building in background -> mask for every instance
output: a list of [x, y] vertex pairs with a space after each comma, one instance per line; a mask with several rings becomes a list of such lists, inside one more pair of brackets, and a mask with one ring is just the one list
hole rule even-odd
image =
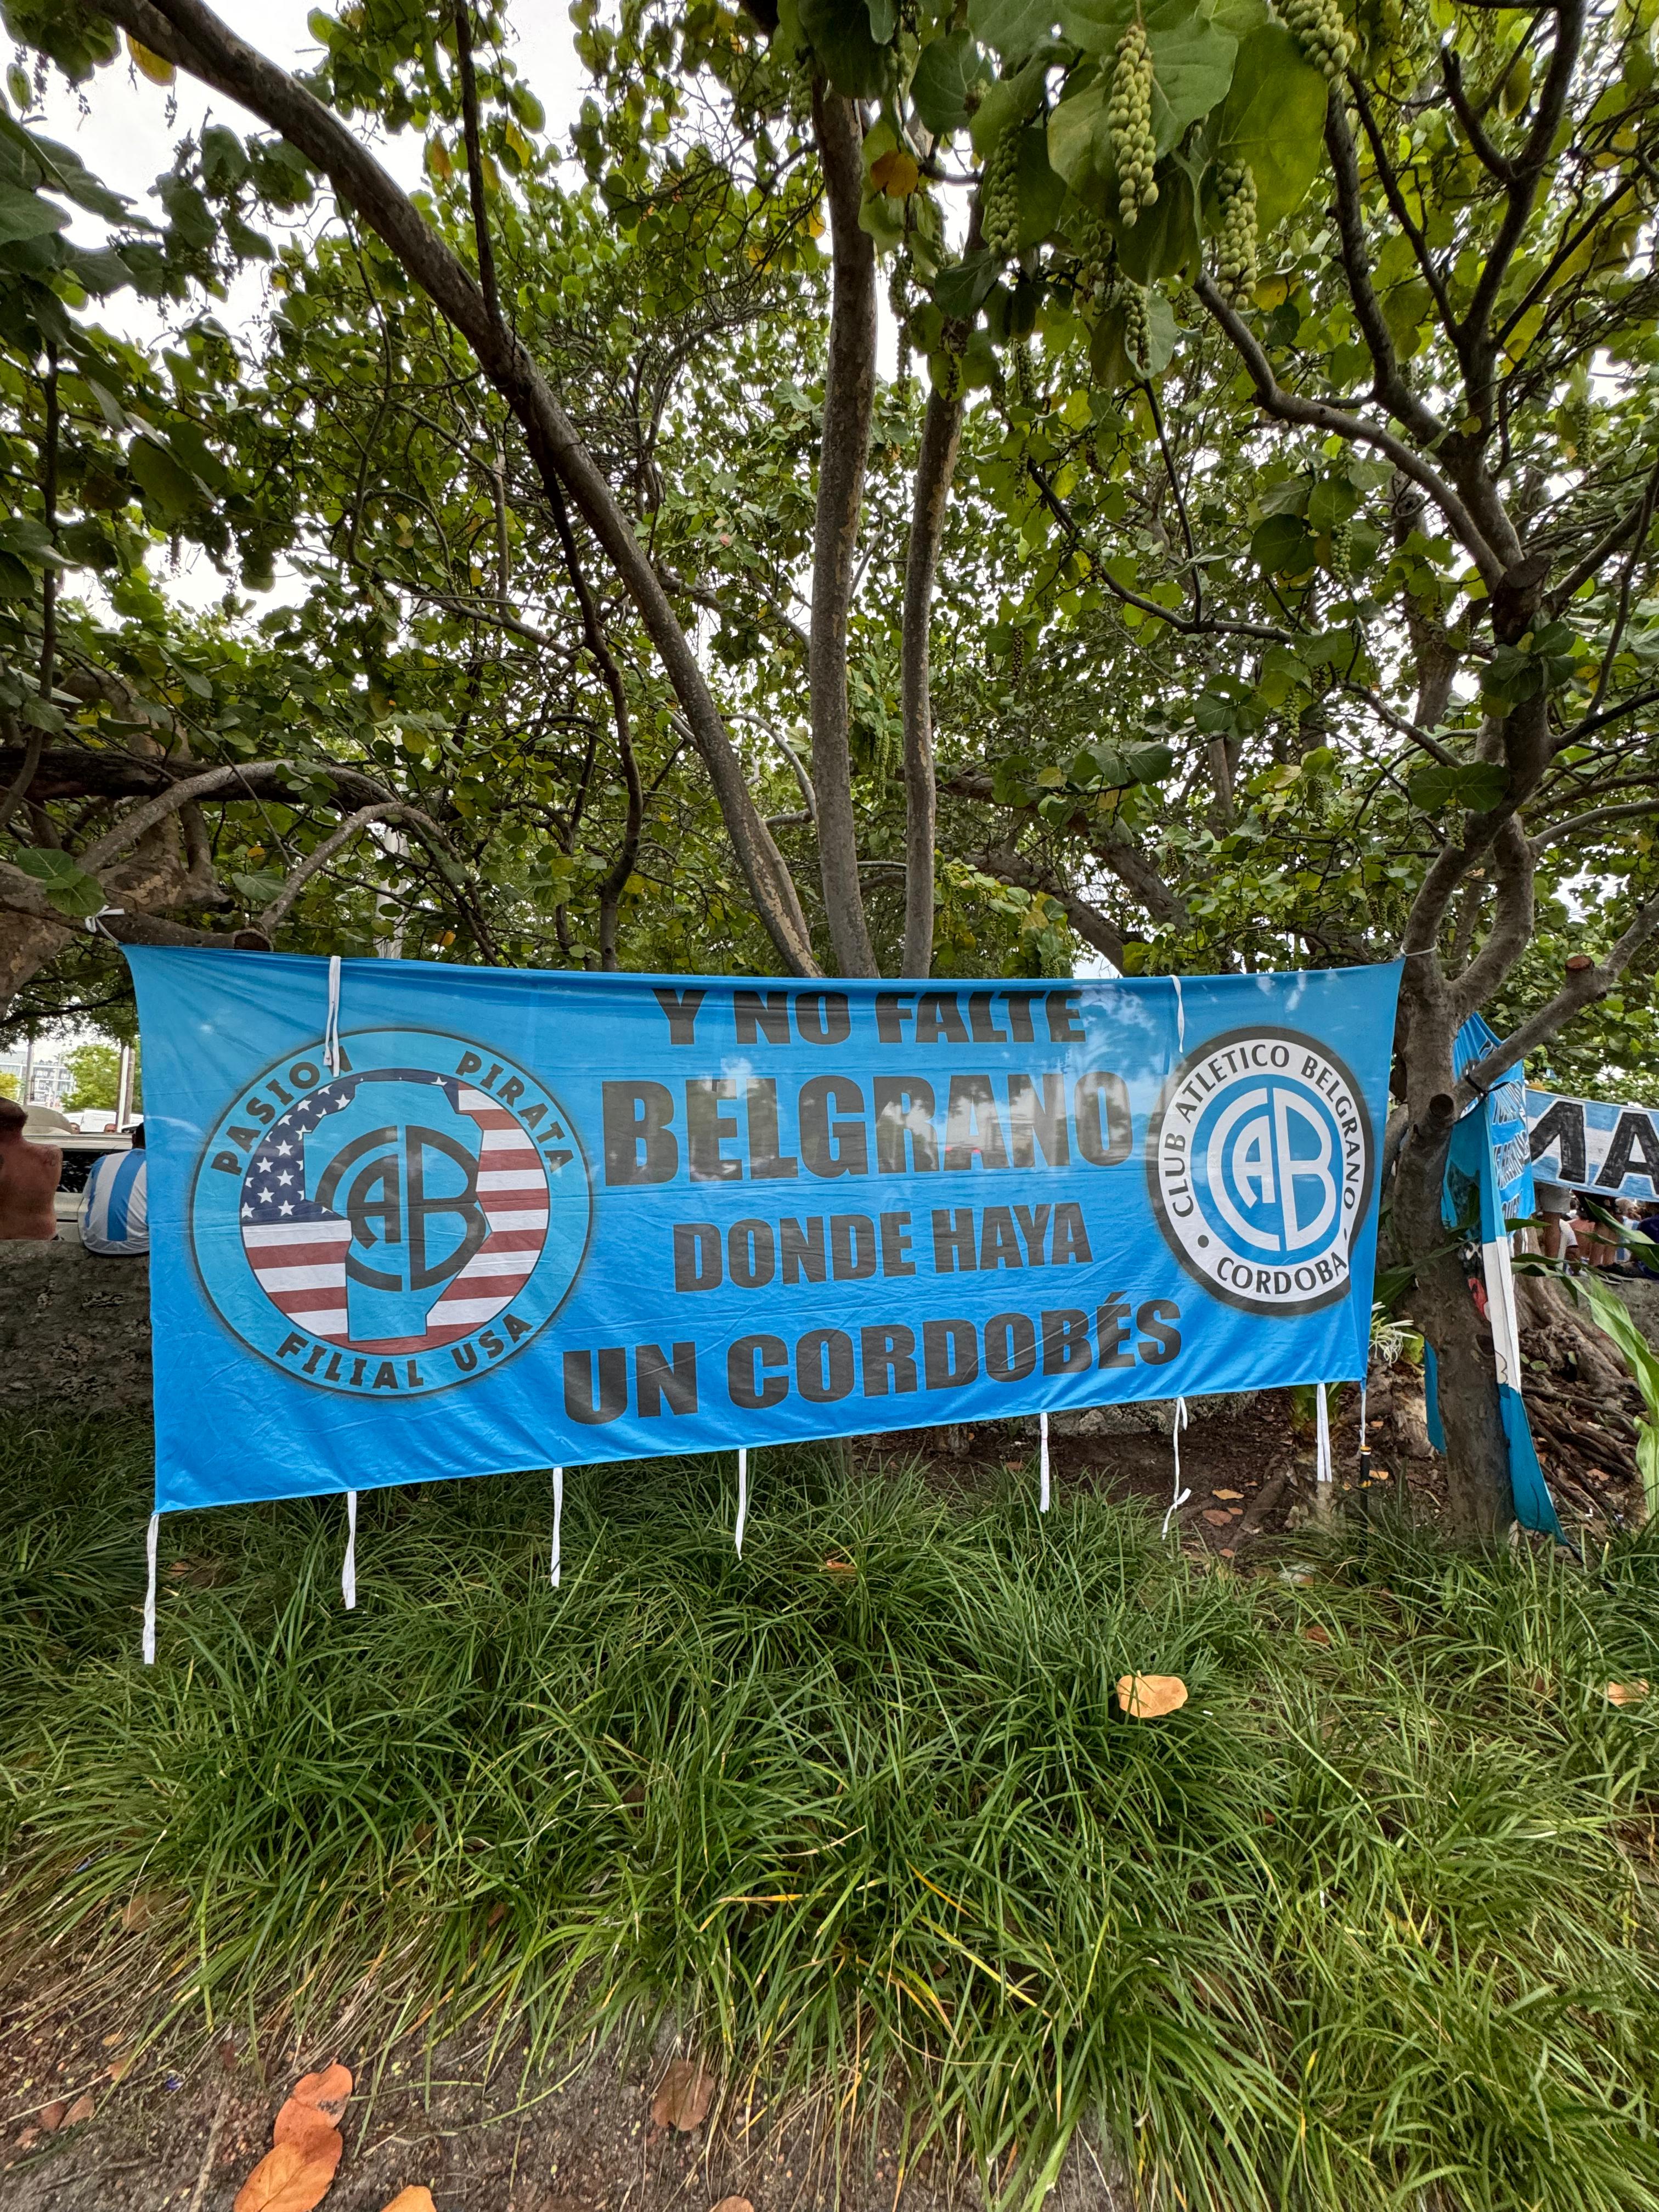
[[[10, 1075], [15, 1086], [15, 1095], [21, 1103], [48, 1106], [61, 1110], [63, 1099], [71, 1082], [70, 1072], [58, 1047], [35, 1047], [21, 1043], [0, 1048], [0, 1075]], [[4, 1085], [0, 1087], [11, 1091], [12, 1085]]]

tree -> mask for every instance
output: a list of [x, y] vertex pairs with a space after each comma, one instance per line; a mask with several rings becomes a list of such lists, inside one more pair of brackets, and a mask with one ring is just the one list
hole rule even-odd
[[[121, 1048], [110, 1043], [94, 1042], [77, 1046], [69, 1052], [64, 1061], [71, 1079], [64, 1105], [70, 1111], [89, 1109], [113, 1110], [118, 1104]], [[140, 1103], [136, 1068], [133, 1104]]]
[[[695, 929], [729, 963], [926, 974], [933, 958], [1064, 964], [1073, 934], [1128, 969], [1404, 959], [1385, 1200], [1445, 1378], [1455, 1506], [1471, 1533], [1510, 1516], [1491, 1361], [1437, 1213], [1443, 1152], [1457, 1108], [1516, 1052], [1627, 1055], [1652, 965], [1650, 647], [1654, 503], [1653, 32], [1645, 7], [1426, 5], [1262, 0], [976, 0], [948, 13], [846, 0], [581, 7], [577, 24], [596, 88], [575, 136], [588, 186], [557, 183], [490, 12], [424, 15], [375, 0], [315, 20], [327, 55], [305, 82], [270, 65], [197, 0], [7, 0], [12, 27], [80, 81], [127, 40], [146, 71], [184, 69], [252, 112], [273, 137], [206, 133], [161, 186], [167, 230], [117, 246], [122, 268], [183, 295], [211, 284], [322, 176], [339, 210], [338, 245], [277, 265], [283, 301], [257, 373], [198, 328], [185, 366], [124, 363], [62, 308], [85, 274], [45, 246], [15, 280], [35, 317], [13, 380], [36, 465], [24, 504], [27, 688], [8, 768], [27, 834], [0, 874], [0, 902], [39, 929], [17, 961], [95, 957], [50, 920], [70, 902], [205, 908], [289, 933], [381, 926], [387, 889], [428, 945], [460, 921], [484, 956], [524, 957], [549, 915], [565, 957], [674, 942], [683, 853], [706, 893]], [[185, 633], [125, 567], [123, 633], [85, 632], [82, 694], [56, 684], [57, 568], [70, 556], [65, 393], [82, 482], [118, 564], [142, 531], [189, 530], [256, 582], [274, 546], [307, 564], [312, 599], [252, 633], [237, 615]], [[425, 132], [429, 191], [404, 195], [364, 145], [361, 125]], [[1506, 1018], [1503, 1051], [1453, 1083], [1452, 1038], [1477, 1006]], [[876, 287], [884, 259], [903, 337], [898, 381], [876, 376]], [[59, 154], [29, 139], [16, 188], [40, 204], [70, 190]], [[278, 760], [238, 749], [301, 701], [313, 742]], [[98, 724], [162, 712], [113, 772]], [[44, 708], [76, 720], [72, 764], [27, 736]], [[742, 884], [721, 884], [714, 819]], [[339, 880], [354, 839], [369, 874]]]

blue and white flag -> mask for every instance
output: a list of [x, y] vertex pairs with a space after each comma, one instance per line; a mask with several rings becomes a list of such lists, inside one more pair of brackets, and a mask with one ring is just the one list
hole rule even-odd
[[332, 1021], [327, 961], [257, 953], [135, 948], [149, 1142], [158, 1510], [1037, 1413], [1041, 1410], [1363, 1377], [1367, 1360], [1382, 1128], [1398, 968], [1219, 978], [905, 985], [522, 972], [421, 963], [343, 962]]
[[1577, 1100], [1529, 1089], [1526, 1094], [1531, 1164], [1536, 1176], [1588, 1192], [1598, 1199], [1627, 1198], [1651, 1203], [1659, 1199], [1659, 1109]]
[[[1521, 1389], [1522, 1370], [1509, 1237], [1509, 1221], [1530, 1216], [1534, 1204], [1524, 1109], [1524, 1072], [1517, 1063], [1463, 1115], [1452, 1133], [1442, 1208], [1449, 1226], [1478, 1226], [1499, 1400], [1516, 1516], [1521, 1525], [1565, 1539], [1538, 1458]], [[1500, 1042], [1478, 1013], [1465, 1022], [1454, 1043], [1454, 1071], [1458, 1076]], [[1443, 1453], [1445, 1448], [1438, 1405], [1437, 1369], [1431, 1349], [1425, 1370], [1431, 1442]]]

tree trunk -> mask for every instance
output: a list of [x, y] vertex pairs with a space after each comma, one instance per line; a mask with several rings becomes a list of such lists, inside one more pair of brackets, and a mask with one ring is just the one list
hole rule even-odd
[[829, 206], [834, 272], [816, 521], [809, 659], [812, 762], [823, 891], [839, 973], [871, 977], [878, 972], [863, 908], [851, 787], [847, 651], [853, 580], [874, 393], [877, 328], [874, 244], [858, 222], [863, 187], [862, 125], [856, 105], [818, 82], [812, 91], [814, 123]]
[[925, 978], [932, 972], [937, 796], [930, 696], [930, 623], [936, 566], [960, 439], [963, 404], [934, 391], [927, 406], [918, 459], [904, 590], [902, 646], [902, 680], [906, 801], [906, 905], [902, 973], [906, 978]]

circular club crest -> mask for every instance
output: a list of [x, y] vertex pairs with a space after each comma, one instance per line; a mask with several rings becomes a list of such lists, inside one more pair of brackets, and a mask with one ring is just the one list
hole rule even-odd
[[189, 1227], [201, 1284], [222, 1319], [241, 1340], [299, 1381], [336, 1392], [386, 1398], [426, 1395], [487, 1372], [522, 1348], [551, 1319], [573, 1285], [586, 1250], [592, 1213], [589, 1172], [573, 1122], [552, 1091], [526, 1068], [473, 1040], [437, 1032], [393, 1028], [346, 1036], [337, 1076], [329, 1077], [320, 1046], [270, 1064], [213, 1127], [194, 1176]]
[[1374, 1139], [1365, 1103], [1345, 1064], [1317, 1041], [1288, 1030], [1240, 1030], [1211, 1040], [1181, 1062], [1167, 1082], [1147, 1135], [1147, 1165], [1152, 1202], [1166, 1239], [1186, 1270], [1215, 1297], [1239, 1310], [1262, 1315], [1292, 1316], [1314, 1310], [1346, 1297], [1350, 1286], [1349, 1246], [1365, 1211], [1374, 1167]]

